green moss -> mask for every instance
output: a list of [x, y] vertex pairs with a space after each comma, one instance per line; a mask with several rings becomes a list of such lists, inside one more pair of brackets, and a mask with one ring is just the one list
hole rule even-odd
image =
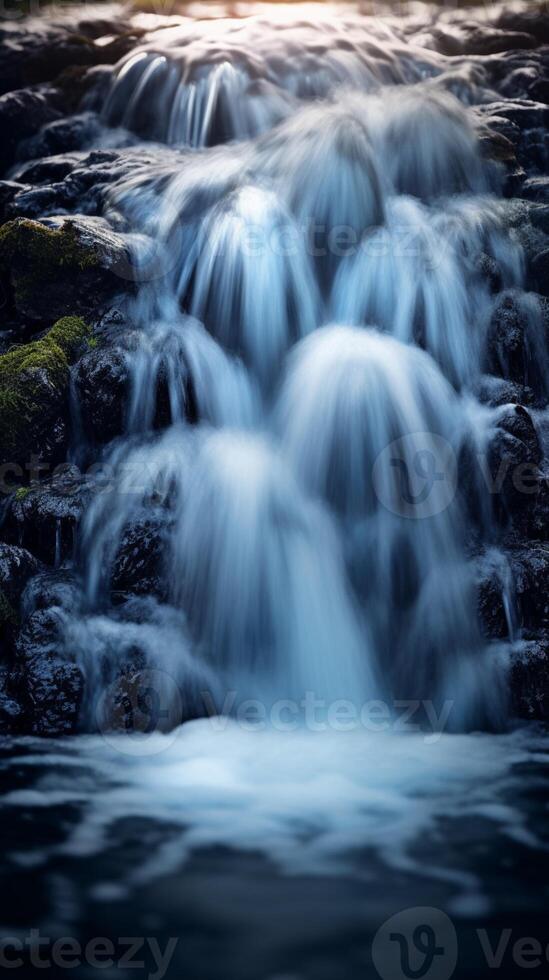
[[5, 594], [0, 587], [0, 627], [8, 624], [15, 626], [18, 624], [18, 617], [17, 613], [5, 595]]
[[44, 391], [48, 389], [62, 396], [68, 386], [70, 364], [74, 359], [78, 350], [88, 338], [89, 328], [80, 317], [64, 317], [56, 322], [54, 326], [39, 340], [13, 348], [0, 357], [0, 455], [15, 460], [36, 427], [42, 422]]
[[84, 247], [80, 244], [74, 225], [68, 220], [61, 229], [49, 228], [35, 221], [18, 218], [3, 225], [0, 229], [0, 268], [11, 270], [11, 275], [16, 297], [23, 300], [31, 295], [41, 282], [49, 283], [62, 271], [81, 271], [96, 266], [99, 261], [99, 254], [91, 247]]
[[69, 360], [73, 359], [76, 353], [85, 341], [90, 345], [90, 329], [80, 317], [67, 316], [58, 320], [51, 329], [47, 335], [48, 341], [58, 346]]

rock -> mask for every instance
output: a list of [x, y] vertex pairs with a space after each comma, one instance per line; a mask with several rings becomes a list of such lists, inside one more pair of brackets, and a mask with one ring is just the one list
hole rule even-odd
[[547, 268], [549, 245], [549, 235], [543, 230], [544, 220], [543, 212], [539, 205], [525, 200], [513, 200], [506, 203], [502, 212], [510, 230], [512, 236], [522, 248], [526, 271], [526, 288], [545, 296], [549, 290], [549, 283], [547, 279]]
[[60, 632], [62, 621], [56, 609], [47, 610], [41, 609], [31, 615], [26, 622], [17, 639], [16, 650], [17, 665], [10, 678], [9, 686], [22, 707], [25, 730], [40, 736], [53, 736], [75, 732], [84, 689], [84, 678], [80, 668], [65, 659]]
[[500, 407], [504, 405], [517, 404], [528, 406], [534, 404], [535, 396], [532, 389], [508, 380], [490, 375], [482, 375], [475, 389], [475, 393], [480, 402], [492, 407]]
[[509, 525], [522, 534], [538, 536], [535, 524], [535, 508], [538, 498], [543, 491], [544, 481], [540, 468], [542, 453], [535, 427], [529, 412], [522, 406], [503, 406], [482, 465], [487, 469], [485, 476], [490, 485], [494, 517], [503, 526]]
[[509, 626], [502, 593], [501, 583], [495, 573], [482, 577], [477, 588], [477, 606], [482, 632], [487, 639], [509, 639]]
[[530, 264], [530, 273], [534, 284], [537, 290], [545, 296], [549, 296], [549, 248], [546, 248], [534, 256]]
[[[476, 107], [475, 111], [482, 124], [480, 132], [483, 141], [491, 151], [490, 155], [507, 163], [511, 166], [518, 164], [523, 170], [523, 177], [537, 170], [543, 172], [546, 168], [549, 145], [547, 137], [547, 127], [549, 119], [549, 107], [533, 100], [521, 98], [508, 99], [504, 101], [484, 104]], [[493, 138], [497, 134], [498, 142]]]
[[123, 432], [128, 390], [128, 367], [126, 353], [119, 347], [100, 347], [91, 351], [80, 360], [75, 369], [74, 376], [75, 389], [80, 407], [81, 421], [85, 436], [94, 444], [100, 445], [110, 441]]
[[549, 629], [549, 547], [541, 543], [537, 543], [518, 548], [509, 552], [509, 558], [514, 584], [518, 611], [521, 626], [527, 629], [536, 631]]
[[[18, 150], [18, 159], [33, 160], [81, 150], [92, 143], [98, 137], [100, 130], [100, 124], [96, 113], [86, 112], [66, 118], [61, 118], [43, 126], [38, 134], [34, 135], [20, 143]], [[61, 172], [58, 163], [56, 174], [57, 178], [66, 176], [69, 171]], [[66, 167], [71, 167], [67, 160]]]
[[13, 306], [20, 316], [46, 323], [67, 315], [95, 315], [114, 294], [132, 288], [128, 249], [124, 240], [110, 229], [106, 222], [97, 218], [76, 216], [72, 217], [49, 217], [40, 222], [24, 219], [16, 219], [5, 224], [0, 230], [0, 266], [11, 290]]
[[37, 555], [46, 563], [57, 566], [68, 558], [73, 558], [75, 551], [77, 526], [93, 492], [91, 483], [82, 478], [75, 466], [62, 465], [51, 479], [39, 484], [20, 488], [13, 496], [5, 520], [4, 535], [9, 535], [22, 544], [32, 545]]
[[67, 613], [72, 613], [80, 606], [82, 599], [82, 591], [80, 581], [75, 571], [68, 569], [50, 570], [40, 571], [28, 581], [21, 598], [21, 620], [25, 620], [38, 610], [57, 607]]
[[97, 36], [92, 23], [82, 21], [76, 26], [73, 20], [62, 23], [59, 19], [41, 18], [24, 19], [16, 26], [12, 24], [11, 29], [3, 34], [3, 56], [0, 71], [0, 91], [4, 92], [25, 86], [60, 79], [66, 71], [73, 72], [77, 68], [83, 75], [88, 67], [101, 64], [114, 64], [132, 48], [143, 32], [138, 28], [128, 29], [125, 16], [121, 21], [103, 21], [104, 36]]
[[68, 436], [69, 365], [88, 341], [89, 330], [80, 318], [66, 317], [57, 322], [41, 339], [16, 347], [0, 356], [0, 474], [5, 492], [10, 481], [22, 482], [41, 469], [49, 468], [64, 459]]
[[143, 595], [153, 595], [164, 599], [166, 591], [164, 568], [168, 524], [165, 512], [160, 510], [153, 512], [145, 512], [125, 529], [113, 568], [111, 583], [112, 593]]
[[521, 31], [502, 30], [492, 25], [485, 26], [472, 20], [453, 23], [449, 29], [441, 25], [431, 29], [432, 46], [443, 54], [451, 57], [462, 55], [475, 55], [485, 56], [512, 50], [535, 48], [537, 43], [534, 35], [529, 32]]
[[20, 621], [20, 610], [22, 593], [29, 579], [37, 573], [41, 567], [36, 558], [23, 548], [0, 543], [0, 653], [2, 661], [10, 660], [13, 654]]
[[9, 602], [18, 607], [20, 597], [26, 584], [30, 578], [38, 573], [42, 566], [40, 562], [26, 549], [0, 542], [0, 588]]
[[6, 678], [3, 674], [0, 678], [0, 735], [6, 735], [17, 734], [20, 728], [23, 713], [21, 705], [12, 697], [9, 694], [6, 689]]
[[57, 108], [52, 104], [52, 95], [51, 90], [27, 90], [13, 91], [0, 96], [0, 174], [4, 175], [16, 158], [16, 154], [19, 143], [26, 137], [30, 136], [47, 123], [59, 118], [61, 114]]
[[536, 294], [523, 292], [518, 290], [508, 290], [499, 295], [494, 306], [487, 337], [486, 365], [487, 371], [496, 374], [501, 374], [505, 379], [522, 386], [532, 389], [540, 399], [542, 405], [546, 405], [549, 388], [549, 366], [548, 343], [549, 336], [546, 326], [542, 304]]
[[534, 3], [518, 7], [512, 5], [499, 7], [496, 24], [501, 29], [511, 31], [527, 32], [535, 38], [537, 44], [549, 44], [549, 20], [544, 5]]
[[526, 180], [522, 187], [522, 195], [527, 199], [545, 204], [549, 204], [549, 178], [545, 176], [540, 177], [533, 177]]
[[516, 645], [512, 652], [510, 671], [510, 684], [513, 712], [516, 716], [532, 720], [548, 722], [549, 718], [549, 637], [545, 635], [535, 640], [524, 641]]

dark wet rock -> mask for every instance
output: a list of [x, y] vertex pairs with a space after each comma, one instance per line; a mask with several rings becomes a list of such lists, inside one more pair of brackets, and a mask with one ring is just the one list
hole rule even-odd
[[160, 598], [165, 598], [166, 591], [165, 574], [165, 556], [168, 526], [166, 516], [163, 511], [152, 513], [144, 513], [125, 529], [114, 565], [111, 582], [111, 588], [114, 593], [142, 595], [154, 595]]
[[48, 217], [40, 222], [19, 218], [4, 225], [0, 231], [0, 265], [11, 290], [13, 306], [21, 316], [47, 323], [66, 315], [89, 315], [99, 310], [114, 294], [125, 291], [134, 285], [128, 281], [128, 251], [124, 240], [110, 229], [106, 222], [97, 218], [79, 216], [71, 217]]
[[26, 584], [31, 577], [38, 573], [42, 566], [40, 562], [26, 549], [0, 542], [0, 588], [11, 604], [18, 605], [20, 597]]
[[69, 366], [87, 344], [90, 334], [86, 325], [79, 317], [65, 317], [60, 320], [40, 339], [14, 348], [0, 356], [0, 471], [5, 484], [26, 482], [42, 469], [51, 467], [64, 460], [69, 434]]
[[513, 577], [518, 612], [520, 625], [524, 628], [537, 631], [549, 628], [549, 546], [539, 541], [530, 545], [516, 548], [509, 552], [509, 560]]
[[82, 428], [87, 439], [96, 444], [103, 444], [120, 435], [123, 431], [128, 389], [128, 372], [127, 357], [124, 350], [114, 346], [104, 347], [100, 346], [84, 356], [75, 368], [74, 377], [74, 385], [80, 408]]
[[30, 190], [29, 186], [17, 181], [6, 181], [0, 181], [0, 225], [10, 216], [10, 207], [20, 193]]
[[82, 599], [81, 585], [78, 576], [71, 568], [53, 570], [49, 569], [39, 572], [29, 580], [23, 592], [21, 600], [21, 620], [25, 620], [38, 610], [49, 609], [57, 607], [67, 613], [72, 613], [79, 607]]
[[[104, 149], [87, 152], [71, 151], [28, 163], [21, 163], [11, 171], [12, 182], [23, 184], [20, 191], [8, 193], [4, 208], [7, 218], [20, 216], [39, 217], [46, 214], [55, 216], [65, 211], [82, 215], [96, 215], [102, 213], [105, 207], [107, 190], [118, 182], [136, 174], [141, 169], [145, 169], [153, 162], [165, 162], [174, 172], [181, 163], [182, 153], [166, 147], [138, 147], [126, 146], [127, 140], [121, 136], [120, 142], [124, 149]], [[45, 211], [39, 211], [40, 201]], [[111, 213], [110, 218], [117, 217]]]
[[537, 433], [531, 415], [523, 406], [515, 405], [502, 409], [483, 464], [487, 471], [485, 476], [491, 487], [491, 497], [494, 515], [497, 521], [504, 526], [511, 526], [517, 531], [527, 536], [537, 536], [536, 507], [545, 485], [541, 469], [542, 453]]
[[23, 591], [28, 580], [40, 570], [40, 564], [36, 558], [23, 548], [11, 546], [0, 542], [0, 651], [2, 661], [11, 657], [20, 621], [20, 602]]
[[28, 545], [47, 564], [58, 565], [68, 558], [72, 558], [75, 552], [77, 526], [93, 492], [92, 484], [82, 477], [76, 467], [64, 464], [49, 481], [22, 488], [13, 495], [5, 520], [4, 535], [9, 535], [23, 545]]
[[471, 55], [485, 56], [512, 50], [535, 48], [537, 43], [535, 36], [529, 32], [523, 31], [504, 30], [491, 25], [483, 25], [473, 20], [469, 20], [449, 25], [442, 24], [430, 29], [431, 42], [429, 46], [448, 56]]
[[16, 644], [16, 662], [9, 681], [9, 691], [20, 703], [24, 717], [24, 729], [34, 734], [45, 736], [71, 733], [75, 730], [84, 688], [83, 674], [77, 666], [66, 660], [62, 635], [63, 619], [58, 609], [40, 609], [29, 616], [19, 634]]
[[534, 256], [530, 264], [530, 274], [535, 287], [545, 296], [549, 296], [549, 248], [545, 248]]
[[92, 66], [102, 64], [114, 64], [132, 48], [142, 33], [138, 28], [133, 29], [124, 24], [124, 19], [104, 22], [105, 34], [99, 37], [91, 21], [75, 24], [72, 18], [64, 23], [45, 18], [33, 18], [28, 21], [23, 20], [0, 34], [3, 45], [3, 56], [0, 71], [0, 91], [6, 91], [42, 82], [57, 80], [64, 72], [78, 68], [81, 72]]
[[[65, 152], [49, 155], [44, 159], [36, 159], [19, 165], [17, 169], [18, 178], [27, 185], [41, 184], [59, 182], [73, 171], [81, 159], [81, 154], [74, 152]], [[61, 120], [61, 125], [66, 121]]]
[[[66, 118], [59, 119], [42, 127], [39, 133], [24, 141], [18, 146], [18, 159], [35, 159], [82, 150], [92, 142], [98, 135], [101, 128], [96, 113], [86, 112]], [[59, 162], [53, 176], [58, 179], [65, 176], [71, 170], [68, 160], [63, 171]], [[28, 174], [27, 179], [32, 180], [32, 176]]]
[[522, 194], [527, 199], [546, 204], [549, 204], [549, 178], [545, 176], [536, 176], [525, 181], [522, 187]]
[[518, 8], [513, 5], [505, 5], [499, 8], [496, 23], [497, 27], [507, 31], [525, 32], [533, 35], [536, 40], [537, 44], [549, 44], [549, 20], [546, 5], [538, 1], [527, 5], [522, 5]]
[[544, 316], [544, 311], [540, 297], [517, 290], [508, 290], [499, 295], [495, 304], [489, 327], [487, 341], [486, 368], [488, 372], [502, 375], [506, 380], [533, 390], [540, 398], [544, 405], [547, 401], [549, 370], [548, 341], [549, 337]]
[[27, 90], [8, 92], [0, 97], [0, 174], [4, 175], [16, 158], [17, 148], [21, 141], [30, 136], [47, 123], [59, 118], [61, 114], [52, 103], [51, 91]]
[[516, 716], [532, 720], [549, 721], [549, 635], [545, 634], [536, 639], [523, 641], [515, 646], [511, 654], [510, 677], [510, 685], [512, 701], [512, 711]]
[[502, 378], [491, 375], [483, 375], [475, 389], [475, 393], [480, 402], [492, 407], [499, 407], [510, 404], [518, 404], [526, 406], [534, 405], [535, 395], [531, 388]]
[[502, 212], [510, 230], [510, 234], [521, 246], [524, 259], [526, 275], [526, 287], [530, 290], [545, 296], [549, 293], [549, 282], [547, 264], [547, 255], [549, 248], [549, 236], [544, 230], [544, 213], [539, 204], [522, 199], [507, 201]]
[[[549, 106], [523, 98], [517, 98], [504, 101], [480, 105], [475, 110], [482, 124], [481, 135], [489, 147], [492, 140], [492, 156], [505, 162], [512, 168], [518, 165], [522, 170], [522, 181], [533, 171], [544, 171], [549, 157], [549, 141], [547, 137], [547, 129], [549, 117]], [[494, 139], [494, 133], [498, 138], [499, 142]]]
[[15, 734], [19, 732], [21, 724], [23, 720], [23, 711], [21, 705], [6, 690], [7, 679], [5, 673], [0, 678], [0, 735]]
[[487, 639], [509, 639], [509, 622], [504, 600], [501, 583], [496, 573], [492, 571], [481, 577], [477, 587], [477, 605], [482, 632]]

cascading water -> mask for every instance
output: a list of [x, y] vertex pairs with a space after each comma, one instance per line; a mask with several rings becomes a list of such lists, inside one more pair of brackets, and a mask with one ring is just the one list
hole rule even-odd
[[[110, 192], [109, 210], [135, 243], [135, 264], [142, 283], [130, 311], [140, 334], [127, 355], [131, 379], [126, 438], [109, 451], [115, 484], [94, 500], [82, 526], [86, 615], [67, 624], [67, 638], [95, 687], [102, 679], [90, 675], [91, 651], [139, 646], [146, 661], [183, 677], [209, 676], [208, 689], [237, 689], [244, 697], [301, 699], [308, 690], [326, 701], [430, 700], [439, 719], [451, 701], [450, 725], [458, 729], [501, 724], [504, 700], [502, 676], [477, 629], [473, 571], [469, 561], [456, 467], [467, 429], [466, 401], [483, 368], [494, 286], [485, 273], [486, 263], [504, 290], [522, 283], [521, 249], [510, 238], [496, 200], [497, 172], [483, 160], [471, 114], [451, 91], [467, 100], [483, 78], [455, 67], [445, 75], [437, 54], [405, 44], [395, 29], [349, 17], [338, 24], [267, 25], [263, 20], [159, 29], [117, 67], [104, 111], [106, 124], [127, 126], [142, 139], [170, 142], [175, 150], [154, 151]], [[163, 596], [109, 608], [110, 581], [124, 532], [141, 513], [161, 515]], [[166, 659], [158, 651], [167, 643], [182, 655]], [[538, 343], [534, 310], [531, 344]]]

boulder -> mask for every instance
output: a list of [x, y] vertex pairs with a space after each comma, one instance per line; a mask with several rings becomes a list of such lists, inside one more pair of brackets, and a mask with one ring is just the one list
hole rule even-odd
[[109, 442], [123, 432], [128, 390], [128, 365], [125, 350], [115, 346], [100, 346], [85, 355], [78, 363], [74, 372], [74, 385], [80, 408], [81, 420], [84, 435], [90, 442], [99, 445]]
[[122, 237], [113, 232], [103, 219], [79, 216], [69, 218], [53, 216], [40, 222], [19, 218], [5, 224], [0, 230], [0, 269], [11, 293], [13, 307], [19, 316], [49, 324], [57, 318], [70, 315], [94, 316], [114, 294], [132, 289], [128, 248]]
[[534, 525], [536, 503], [543, 491], [544, 481], [540, 468], [542, 453], [536, 430], [530, 414], [522, 405], [511, 405], [502, 407], [482, 465], [486, 470], [485, 477], [490, 484], [494, 518], [504, 527], [510, 527], [527, 536], [537, 536], [537, 529]]
[[524, 293], [519, 290], [509, 290], [500, 294], [495, 303], [488, 331], [486, 351], [486, 370], [516, 384], [534, 390], [542, 405], [546, 404], [549, 391], [549, 366], [548, 343], [549, 337], [541, 297], [531, 293]]
[[111, 589], [113, 593], [141, 595], [153, 595], [165, 599], [166, 585], [164, 570], [168, 522], [165, 512], [159, 508], [152, 512], [144, 512], [125, 529], [113, 567], [111, 582]]
[[524, 629], [536, 631], [549, 630], [549, 547], [543, 543], [537, 542], [509, 551], [509, 558], [513, 579], [520, 624]]
[[88, 343], [91, 335], [85, 323], [78, 317], [66, 317], [61, 319], [38, 340], [13, 348], [0, 356], [0, 477], [5, 492], [10, 482], [23, 482], [42, 470], [49, 468], [64, 460], [68, 438], [69, 366]]
[[39, 570], [41, 566], [35, 557], [23, 548], [0, 542], [0, 662], [6, 662], [11, 660], [19, 627], [21, 615], [21, 598], [26, 584]]
[[538, 638], [521, 642], [514, 647], [511, 655], [510, 684], [513, 712], [516, 716], [534, 721], [549, 721], [549, 635], [543, 635]]
[[[20, 143], [17, 153], [18, 159], [27, 160], [35, 160], [39, 158], [47, 158], [60, 154], [65, 154], [72, 151], [79, 151], [88, 146], [100, 135], [100, 123], [96, 113], [86, 112], [65, 118], [57, 119], [43, 126], [38, 133]], [[68, 171], [59, 174], [59, 164], [57, 170], [57, 176], [65, 176]]]
[[26, 732], [42, 736], [52, 736], [73, 733], [76, 729], [84, 688], [84, 678], [82, 672], [77, 666], [66, 659], [60, 634], [62, 623], [58, 609], [39, 609], [28, 618], [17, 639], [16, 648], [16, 666], [10, 675], [9, 690], [21, 706], [23, 718], [21, 722]]
[[16, 158], [17, 149], [21, 141], [35, 133], [43, 126], [52, 121], [60, 118], [61, 114], [59, 110], [55, 105], [51, 89], [34, 90], [30, 89], [12, 91], [0, 96], [0, 175], [5, 175], [8, 168], [12, 165]]
[[23, 545], [31, 546], [44, 563], [57, 566], [75, 554], [77, 526], [93, 492], [91, 483], [83, 478], [75, 467], [65, 464], [60, 466], [50, 480], [18, 489], [11, 499], [4, 526], [4, 536], [9, 535]]

